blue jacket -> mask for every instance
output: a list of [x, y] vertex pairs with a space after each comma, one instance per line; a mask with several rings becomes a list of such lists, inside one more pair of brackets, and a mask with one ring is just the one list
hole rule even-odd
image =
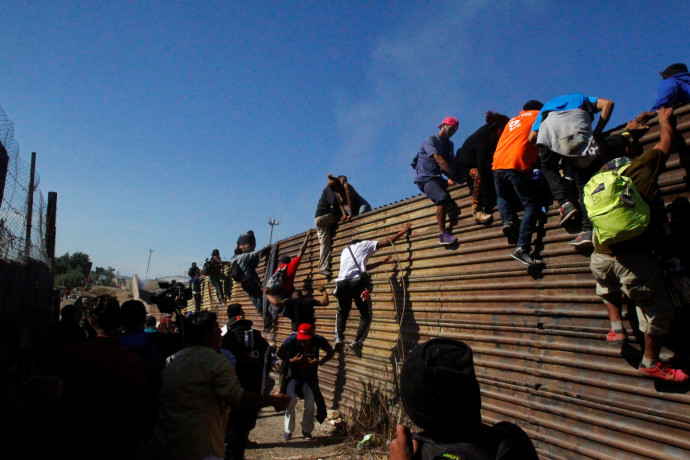
[[683, 72], [670, 77], [661, 81], [658, 88], [657, 99], [651, 111], [658, 111], [659, 108], [664, 107], [672, 107], [678, 104], [685, 104], [690, 103], [690, 73], [686, 72]]

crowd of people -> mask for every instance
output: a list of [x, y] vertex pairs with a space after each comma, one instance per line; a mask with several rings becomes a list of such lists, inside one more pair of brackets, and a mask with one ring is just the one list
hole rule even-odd
[[[308, 296], [295, 286], [295, 276], [313, 231], [309, 229], [296, 255], [276, 255], [276, 263], [265, 265], [279, 282], [266, 286], [255, 272], [261, 260], [270, 258], [271, 245], [258, 249], [252, 230], [239, 236], [232, 259], [224, 261], [216, 248], [202, 268], [193, 263], [188, 272], [193, 311], [181, 314], [187, 306], [186, 287], [175, 290], [175, 313], [165, 313], [158, 324], [140, 300], [122, 303], [107, 295], [86, 299], [84, 305], [66, 305], [61, 312], [62, 318], [49, 333], [41, 367], [51, 394], [61, 403], [55, 419], [64, 421], [52, 438], [53, 452], [73, 458], [243, 459], [260, 408], [269, 407], [285, 412], [282, 439], [289, 443], [296, 428], [296, 399], [304, 398], [301, 437], [311, 439], [315, 420], [323, 422], [327, 408], [319, 387], [318, 368], [345, 350], [345, 326], [354, 301], [360, 315], [359, 327], [346, 351], [361, 359], [372, 318], [371, 281], [367, 271], [389, 261], [390, 257], [372, 263], [368, 261], [377, 251], [412, 233], [408, 221], [397, 231], [378, 240], [354, 240], [342, 251], [333, 294], [338, 303], [333, 344], [317, 331], [315, 308], [329, 306], [330, 298], [325, 284], [318, 286], [319, 297]], [[643, 375], [672, 382], [686, 381], [689, 375], [660, 362], [659, 351], [673, 318], [674, 304], [669, 276], [685, 276], [667, 238], [666, 214], [657, 182], [673, 146], [673, 105], [690, 103], [690, 75], [683, 64], [674, 64], [663, 71], [658, 100], [654, 107], [629, 122], [622, 134], [603, 136], [614, 106], [611, 100], [579, 94], [563, 95], [544, 102], [529, 100], [513, 118], [489, 111], [483, 124], [455, 152], [451, 137], [458, 131], [458, 119], [447, 116], [438, 126], [438, 133], [427, 138], [413, 161], [414, 183], [434, 204], [440, 244], [451, 246], [459, 242], [446, 225], [450, 184], [466, 183], [471, 191], [473, 219], [480, 225], [490, 224], [497, 206], [506, 240], [514, 247], [509, 256], [530, 267], [541, 262], [532, 255], [532, 238], [537, 220], [554, 200], [559, 203], [559, 224], [577, 224], [579, 232], [570, 245], [592, 247], [591, 270], [611, 323], [606, 342], [618, 345], [628, 339], [621, 318], [623, 295], [636, 303], [640, 331], [644, 334], [644, 353], [638, 369]], [[391, 459], [436, 458], [538, 458], [528, 435], [516, 425], [504, 421], [491, 427], [481, 422], [481, 399], [470, 346], [456, 340], [437, 338], [418, 344], [405, 360], [400, 377], [401, 398], [406, 414], [423, 431], [413, 434], [403, 425], [390, 445]], [[315, 219], [319, 250], [318, 274], [331, 278], [331, 239], [334, 227], [372, 209], [344, 176], [330, 176], [318, 202]], [[627, 180], [629, 193], [619, 195], [622, 203], [635, 210], [640, 201], [649, 206], [646, 223], [636, 225], [632, 236], [609, 238], [607, 218], [596, 206], [603, 190], [594, 179], [611, 170]], [[263, 322], [258, 330], [245, 316], [242, 304], [228, 302], [231, 279], [241, 285]], [[213, 287], [215, 306], [226, 306], [227, 322], [221, 329], [216, 312], [202, 309], [201, 288], [203, 278]], [[275, 350], [263, 336], [283, 316], [290, 321], [291, 335]], [[661, 140], [652, 148], [641, 153], [638, 142], [652, 116], [658, 119]], [[278, 383], [270, 379], [272, 370], [279, 374]]]

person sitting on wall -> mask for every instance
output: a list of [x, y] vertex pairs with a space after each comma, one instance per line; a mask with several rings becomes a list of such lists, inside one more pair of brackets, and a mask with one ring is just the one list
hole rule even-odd
[[690, 74], [685, 64], [681, 63], [677, 63], [669, 66], [660, 73], [662, 80], [659, 84], [657, 94], [657, 98], [651, 111], [657, 111], [662, 107], [672, 107], [690, 103]]
[[486, 460], [499, 458], [527, 460], [537, 460], [538, 456], [530, 438], [519, 426], [509, 422], [499, 422], [491, 427], [481, 421], [481, 397], [479, 384], [476, 378], [471, 348], [463, 342], [447, 338], [436, 338], [416, 346], [404, 361], [400, 377], [401, 400], [406, 414], [423, 431], [412, 435], [408, 427], [398, 425], [396, 431], [397, 436], [390, 444], [390, 460], [433, 459], [463, 459]]
[[340, 222], [347, 222], [350, 218], [346, 212], [342, 201], [333, 190], [338, 180], [329, 174], [328, 184], [323, 190], [316, 209], [315, 216], [315, 226], [320, 247], [319, 254], [319, 261], [317, 273], [327, 277], [332, 277], [331, 266], [332, 237], [333, 229]]
[[350, 217], [354, 217], [372, 209], [370, 205], [365, 199], [360, 196], [352, 185], [347, 182], [347, 177], [343, 175], [337, 176], [337, 182], [329, 173], [329, 187], [340, 196], [339, 197], [344, 204], [345, 210]]
[[496, 200], [493, 175], [491, 165], [498, 141], [509, 118], [505, 115], [488, 111], [485, 117], [485, 124], [468, 137], [459, 149], [458, 149], [451, 165], [451, 178], [457, 183], [467, 182], [472, 198], [472, 211], [475, 221], [482, 224], [489, 224], [493, 219], [492, 215]]
[[[446, 211], [447, 205], [451, 198], [447, 190], [448, 186], [456, 184], [451, 178], [451, 165], [454, 154], [454, 146], [450, 139], [458, 129], [459, 121], [453, 117], [446, 117], [438, 127], [440, 131], [435, 135], [427, 137], [418, 153], [410, 164], [415, 171], [414, 182], [419, 188], [436, 206], [436, 215], [439, 232], [439, 245], [450, 245], [456, 242], [457, 238], [449, 233], [445, 225], [446, 221]], [[443, 178], [442, 174], [446, 175], [447, 179]]]

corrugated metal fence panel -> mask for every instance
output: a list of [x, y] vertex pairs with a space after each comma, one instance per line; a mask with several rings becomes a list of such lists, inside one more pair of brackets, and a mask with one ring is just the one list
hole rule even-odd
[[[595, 284], [589, 269], [589, 251], [579, 251], [566, 243], [575, 236], [559, 225], [556, 205], [550, 208], [545, 228], [542, 271], [531, 272], [508, 256], [511, 248], [504, 239], [497, 211], [489, 227], [476, 224], [471, 216], [471, 199], [465, 186], [457, 186], [451, 193], [458, 207], [451, 209], [453, 232], [461, 242], [455, 250], [438, 245], [434, 206], [422, 195], [384, 206], [339, 227], [334, 235], [333, 266], [336, 275], [341, 252], [352, 238], [380, 239], [398, 230], [404, 221], [412, 222], [413, 235], [377, 252], [372, 261], [393, 253], [400, 265], [389, 264], [371, 272], [375, 283], [373, 298], [374, 320], [361, 359], [343, 354], [321, 369], [322, 391], [332, 407], [351, 408], [365, 381], [378, 381], [394, 392], [397, 368], [414, 344], [439, 336], [455, 337], [468, 343], [475, 351], [475, 366], [482, 390], [484, 420], [490, 423], [506, 419], [519, 424], [530, 434], [542, 458], [555, 459], [582, 458], [642, 458], [671, 459], [690, 458], [690, 389], [644, 379], [636, 369], [641, 353], [642, 336], [636, 331], [635, 308], [629, 309], [625, 322], [631, 341], [623, 346], [608, 345], [604, 339], [609, 326], [606, 310], [595, 293]], [[690, 155], [673, 153], [660, 182], [670, 213], [678, 248], [687, 267], [689, 262], [688, 163]], [[316, 273], [320, 248], [314, 233], [305, 253], [297, 274], [295, 286], [312, 295], [326, 280]], [[677, 312], [674, 329], [668, 338], [673, 347], [663, 349], [662, 358], [675, 357], [688, 364], [688, 308]], [[337, 302], [331, 294], [329, 307], [317, 309], [317, 332], [332, 339]], [[304, 233], [279, 242], [279, 254], [295, 255], [303, 240]], [[679, 131], [690, 140], [690, 106], [677, 110]], [[231, 298], [247, 306], [248, 317], [261, 324], [246, 295], [234, 285]], [[289, 320], [281, 319], [272, 342], [278, 347], [290, 332]], [[658, 127], [654, 126], [641, 140], [648, 148], [658, 142]], [[353, 337], [359, 319], [355, 308], [348, 323], [347, 338]], [[336, 286], [329, 281], [329, 293]]]

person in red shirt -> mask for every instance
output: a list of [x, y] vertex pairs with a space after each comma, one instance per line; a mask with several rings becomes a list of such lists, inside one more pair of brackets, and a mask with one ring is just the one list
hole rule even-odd
[[[497, 199], [497, 205], [503, 224], [503, 232], [508, 239], [509, 244], [518, 246], [510, 253], [511, 257], [526, 265], [532, 265], [536, 263], [531, 254], [531, 239], [539, 214], [539, 203], [537, 197], [537, 183], [532, 177], [533, 170], [538, 164], [538, 147], [528, 140], [531, 128], [543, 104], [535, 100], [530, 100], [524, 105], [521, 113], [508, 122], [499, 140], [494, 154], [492, 166]], [[517, 218], [517, 210], [511, 203], [516, 195], [524, 207], [522, 222]]]
[[285, 281], [281, 289], [277, 292], [271, 293], [276, 297], [283, 299], [291, 298], [290, 297], [294, 289], [294, 282], [295, 276], [310, 237], [314, 230], [313, 229], [309, 229], [299, 250], [296, 256], [291, 259], [288, 255], [284, 255], [279, 258], [279, 263], [276, 271], [283, 268], [286, 268]]

